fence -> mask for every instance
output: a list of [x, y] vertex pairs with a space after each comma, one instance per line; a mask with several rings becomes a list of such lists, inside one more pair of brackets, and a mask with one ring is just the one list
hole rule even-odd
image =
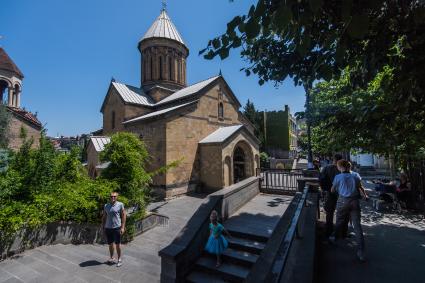
[[257, 168], [257, 176], [261, 176], [261, 181], [260, 185], [262, 190], [273, 190], [285, 192], [291, 192], [295, 193], [298, 189], [298, 179], [303, 178], [302, 170], [294, 169], [273, 169]]

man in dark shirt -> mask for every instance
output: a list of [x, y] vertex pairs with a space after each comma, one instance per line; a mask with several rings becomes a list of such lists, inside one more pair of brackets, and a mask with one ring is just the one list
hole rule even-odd
[[331, 192], [332, 182], [333, 184], [334, 177], [340, 173], [336, 165], [338, 161], [342, 159], [342, 156], [339, 154], [335, 154], [333, 158], [333, 164], [328, 165], [323, 168], [320, 174], [320, 182], [322, 190], [324, 191], [326, 196], [325, 199], [324, 207], [326, 214], [326, 236], [328, 237], [332, 234], [333, 230], [333, 221], [338, 195], [336, 192]]

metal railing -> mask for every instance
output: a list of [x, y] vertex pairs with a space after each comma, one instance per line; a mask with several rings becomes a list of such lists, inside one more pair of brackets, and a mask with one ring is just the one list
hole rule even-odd
[[261, 176], [261, 188], [264, 189], [278, 190], [294, 192], [298, 191], [298, 179], [303, 178], [302, 170], [294, 169], [271, 169], [257, 168], [257, 176]]
[[302, 212], [304, 208], [307, 204], [306, 201], [309, 190], [307, 186], [303, 192], [302, 196], [298, 204], [293, 217], [292, 218], [291, 222], [286, 234], [283, 242], [280, 249], [278, 259], [277, 257], [273, 265], [272, 273], [279, 275], [273, 278], [272, 282], [280, 282], [285, 269], [285, 266], [290, 253], [291, 246], [293, 242], [294, 238], [300, 239], [302, 238], [301, 234], [299, 230], [299, 224]]

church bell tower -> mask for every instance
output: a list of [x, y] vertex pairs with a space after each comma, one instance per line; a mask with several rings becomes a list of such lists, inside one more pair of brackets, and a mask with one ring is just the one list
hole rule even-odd
[[164, 6], [160, 14], [139, 42], [138, 47], [141, 54], [141, 85], [144, 90], [148, 92], [155, 87], [161, 87], [169, 90], [173, 92], [182, 88], [186, 87], [186, 60], [189, 54], [189, 50], [185, 44], [181, 36], [168, 15]]

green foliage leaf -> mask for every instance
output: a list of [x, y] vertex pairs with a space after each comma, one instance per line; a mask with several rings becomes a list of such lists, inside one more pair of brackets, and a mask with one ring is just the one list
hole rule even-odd
[[323, 0], [309, 0], [310, 7], [313, 13], [316, 14], [319, 12], [322, 7], [323, 3]]
[[259, 23], [255, 18], [252, 18], [246, 23], [245, 28], [245, 32], [248, 39], [252, 39], [256, 37], [259, 34], [261, 27]]
[[349, 35], [354, 38], [359, 39], [361, 39], [367, 34], [369, 25], [369, 19], [367, 15], [354, 15], [347, 29]]
[[229, 49], [227, 48], [223, 48], [219, 50], [219, 55], [221, 60], [223, 60], [229, 56]]
[[289, 6], [282, 1], [279, 8], [275, 13], [273, 18], [274, 22], [278, 29], [279, 30], [285, 30], [292, 19], [292, 12]]

